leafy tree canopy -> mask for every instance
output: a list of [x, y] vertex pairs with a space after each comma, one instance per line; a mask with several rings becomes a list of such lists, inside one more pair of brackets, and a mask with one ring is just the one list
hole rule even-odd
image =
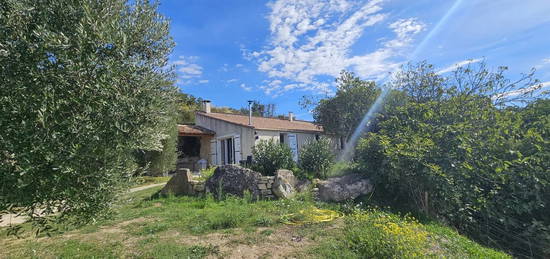
[[369, 175], [378, 188], [380, 197], [398, 206], [407, 207], [444, 220], [485, 244], [509, 250], [519, 257], [548, 257], [550, 238], [550, 173], [550, 141], [548, 137], [550, 106], [546, 95], [532, 73], [524, 75], [517, 80], [509, 80], [504, 74], [506, 67], [501, 67], [494, 71], [489, 71], [484, 63], [458, 68], [448, 76], [438, 75], [430, 64], [422, 62], [405, 66], [402, 71], [395, 75], [391, 85], [403, 93], [406, 101], [398, 106], [387, 107], [385, 116], [379, 116], [376, 129], [362, 138], [358, 146], [355, 159], [362, 171]]
[[164, 150], [163, 140], [175, 132], [173, 117], [176, 90], [173, 85], [174, 73], [168, 65], [168, 57], [174, 45], [169, 35], [169, 21], [157, 12], [157, 5], [144, 0], [131, 1], [117, 0], [94, 1], [90, 0], [75, 1], [71, 0], [4, 0], [0, 5], [0, 82], [0, 213], [20, 213], [44, 228], [52, 221], [81, 224], [93, 220], [106, 212], [136, 169], [133, 151], [138, 150]]

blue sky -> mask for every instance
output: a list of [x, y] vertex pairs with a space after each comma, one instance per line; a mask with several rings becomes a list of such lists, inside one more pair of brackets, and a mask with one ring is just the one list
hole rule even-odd
[[334, 79], [344, 69], [354, 72], [363, 79], [383, 81], [390, 72], [395, 71], [403, 62], [426, 60], [442, 71], [464, 64], [466, 60], [477, 61], [483, 59], [492, 67], [503, 65], [509, 66], [508, 76], [513, 79], [535, 67], [537, 76], [545, 86], [550, 86], [550, 0], [375, 0], [365, 1], [331, 0], [299, 0], [256, 1], [244, 0], [225, 1], [219, 0], [161, 0], [160, 12], [171, 19], [171, 34], [177, 44], [170, 59], [178, 74], [178, 85], [183, 91], [212, 101], [215, 106], [246, 107], [246, 100], [258, 100], [264, 103], [275, 103], [278, 115], [293, 111], [299, 119], [311, 119], [311, 115], [297, 104], [303, 95], [330, 95], [335, 90]]

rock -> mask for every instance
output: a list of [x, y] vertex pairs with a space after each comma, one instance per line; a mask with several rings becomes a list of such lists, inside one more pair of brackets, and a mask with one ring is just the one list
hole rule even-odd
[[311, 188], [312, 186], [312, 182], [310, 180], [306, 179], [302, 180], [300, 180], [296, 185], [296, 189], [298, 192], [302, 192], [307, 190]]
[[222, 194], [229, 194], [242, 197], [245, 191], [249, 191], [254, 199], [258, 198], [260, 194], [258, 188], [259, 180], [262, 174], [236, 165], [225, 165], [217, 167], [214, 173], [206, 182], [206, 191], [214, 194], [214, 197], [218, 197], [219, 192], [221, 189]]
[[328, 201], [339, 202], [347, 200], [352, 200], [362, 195], [369, 193], [373, 190], [373, 186], [367, 178], [362, 175], [358, 174], [350, 174], [342, 176], [330, 178], [324, 181], [320, 181], [317, 183], [318, 193], [318, 198], [323, 201]]
[[191, 183], [193, 187], [194, 190], [197, 194], [202, 193], [205, 191], [205, 184], [204, 182], [196, 181], [192, 181]]
[[273, 194], [279, 198], [290, 198], [294, 196], [296, 191], [295, 192], [295, 188], [297, 180], [292, 171], [288, 170], [278, 170], [275, 174], [274, 182], [272, 186], [272, 190]]
[[185, 168], [182, 168], [178, 170], [161, 190], [159, 194], [165, 196], [170, 193], [174, 195], [193, 195], [196, 193], [191, 182], [192, 182], [192, 175], [189, 169]]
[[294, 187], [295, 187], [298, 181], [298, 179], [296, 178], [291, 170], [281, 169], [278, 169], [273, 177], [274, 183], [278, 180], [284, 179]]

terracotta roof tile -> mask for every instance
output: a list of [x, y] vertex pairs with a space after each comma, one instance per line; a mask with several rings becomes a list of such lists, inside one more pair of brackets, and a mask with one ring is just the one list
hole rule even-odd
[[213, 131], [200, 126], [194, 125], [178, 125], [178, 132], [180, 136], [194, 135], [198, 136], [211, 135], [215, 135], [215, 132]]
[[249, 120], [248, 116], [244, 115], [223, 113], [211, 113], [197, 112], [197, 114], [208, 117], [248, 127], [251, 127], [256, 129], [273, 130], [299, 131], [318, 132], [323, 132], [323, 128], [320, 126], [313, 123], [314, 122], [296, 120], [292, 121], [283, 119], [273, 118], [258, 117], [254, 116], [252, 118], [252, 126], [248, 125]]

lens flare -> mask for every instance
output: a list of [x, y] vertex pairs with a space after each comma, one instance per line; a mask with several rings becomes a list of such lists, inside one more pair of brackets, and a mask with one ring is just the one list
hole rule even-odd
[[[370, 123], [383, 104], [387, 96], [391, 89], [387, 84], [383, 84], [381, 92], [369, 110], [362, 119], [360, 123], [348, 140], [344, 148], [340, 154], [339, 159], [341, 161], [349, 161], [353, 156], [357, 142], [362, 133], [369, 131]], [[461, 4], [463, 0], [456, 0], [454, 3], [439, 21], [430, 31], [406, 59], [408, 61], [416, 59], [418, 54], [423, 50], [428, 42], [430, 42], [434, 35], [436, 35], [447, 22], [448, 20]], [[387, 77], [383, 80], [387, 81], [388, 77], [396, 73], [399, 69], [396, 69]]]

